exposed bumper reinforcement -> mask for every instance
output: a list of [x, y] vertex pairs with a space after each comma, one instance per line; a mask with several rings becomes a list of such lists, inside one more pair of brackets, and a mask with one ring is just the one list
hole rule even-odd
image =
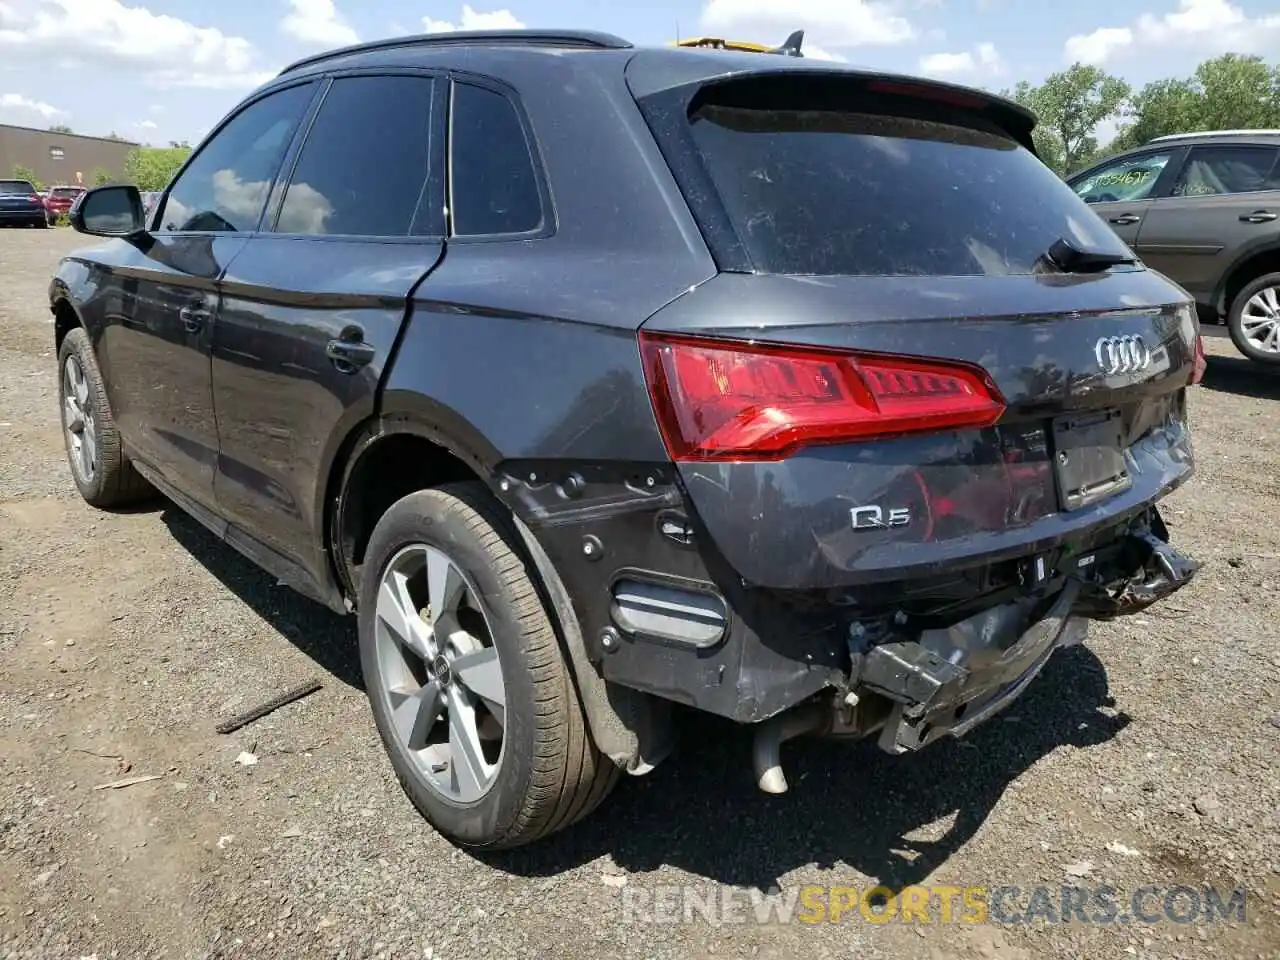
[[960, 655], [949, 659], [918, 641], [897, 641], [876, 646], [867, 653], [858, 683], [893, 700], [893, 707], [878, 740], [882, 749], [895, 754], [916, 750], [945, 735], [962, 736], [1003, 709], [1023, 692], [1058, 648], [1082, 642], [1087, 628], [1085, 621], [1071, 614], [1081, 587], [1077, 581], [1068, 581], [1051, 609], [998, 655], [973, 668], [958, 662]]

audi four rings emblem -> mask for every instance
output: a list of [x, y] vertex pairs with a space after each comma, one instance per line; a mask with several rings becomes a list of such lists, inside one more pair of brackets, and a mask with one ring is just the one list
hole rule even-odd
[[1106, 375], [1132, 374], [1144, 370], [1151, 362], [1151, 353], [1141, 336], [1131, 336], [1100, 337], [1095, 346], [1095, 354], [1100, 367]]

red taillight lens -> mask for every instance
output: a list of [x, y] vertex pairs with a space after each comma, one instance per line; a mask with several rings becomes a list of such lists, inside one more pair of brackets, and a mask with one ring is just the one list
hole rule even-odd
[[1202, 380], [1207, 368], [1207, 360], [1204, 348], [1203, 339], [1201, 335], [1197, 334], [1195, 342], [1195, 351], [1193, 371], [1190, 383], [1193, 385], [1199, 384]]
[[996, 421], [1004, 411], [1004, 402], [986, 374], [976, 367], [914, 358], [841, 352], [804, 347], [707, 340], [642, 333], [640, 341], [650, 393], [668, 451], [675, 460], [778, 460], [800, 446], [846, 442], [925, 431], [986, 426]]

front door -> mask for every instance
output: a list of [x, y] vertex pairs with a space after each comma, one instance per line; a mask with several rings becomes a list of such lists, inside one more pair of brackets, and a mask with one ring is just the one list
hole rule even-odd
[[107, 318], [99, 353], [113, 387], [111, 400], [119, 428], [133, 455], [146, 462], [183, 493], [207, 507], [212, 505], [218, 436], [212, 396], [210, 352], [219, 306], [220, 278], [256, 228], [281, 160], [314, 92], [314, 84], [301, 84], [258, 98], [235, 114], [206, 142], [174, 181], [147, 237], [134, 243], [115, 273], [125, 309]]
[[231, 524], [230, 539], [248, 533], [250, 549], [265, 547], [322, 580], [326, 574], [323, 546], [323, 506], [329, 469], [345, 436], [374, 413], [377, 390], [407, 312], [410, 294], [443, 255], [443, 81], [420, 74], [338, 76], [325, 92], [291, 175], [262, 227], [224, 277], [223, 304], [213, 344], [213, 391], [219, 425], [220, 449], [215, 487], [220, 511]]
[[1075, 191], [1113, 230], [1127, 245], [1141, 256], [1137, 249], [1140, 229], [1157, 196], [1171, 159], [1182, 151], [1177, 148], [1165, 148], [1127, 157], [1099, 167], [1087, 174], [1070, 180], [1070, 184]]

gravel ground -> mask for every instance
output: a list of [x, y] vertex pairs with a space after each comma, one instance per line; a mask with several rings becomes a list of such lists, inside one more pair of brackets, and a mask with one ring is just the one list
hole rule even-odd
[[[744, 732], [702, 717], [688, 718], [682, 751], [648, 778], [625, 781], [596, 816], [541, 848], [480, 860], [456, 850], [429, 830], [400, 792], [378, 743], [360, 683], [352, 625], [292, 594], [170, 507], [118, 514], [93, 512], [74, 493], [60, 437], [46, 284], [58, 257], [83, 240], [67, 230], [0, 232], [0, 875], [0, 957], [712, 957], [1280, 957], [1280, 634], [1274, 597], [1280, 574], [1280, 377], [1248, 365], [1225, 339], [1210, 339], [1210, 375], [1191, 400], [1200, 472], [1168, 505], [1176, 544], [1206, 563], [1194, 584], [1150, 615], [1094, 628], [1089, 646], [1061, 654], [1010, 713], [969, 737], [895, 760], [864, 744], [794, 744], [786, 755], [794, 792], [774, 799], [753, 789]], [[1025, 893], [1040, 885], [1114, 886], [1122, 908], [1136, 889], [1180, 885], [1248, 890], [1245, 921], [1129, 923], [944, 923], [870, 923], [854, 909], [838, 924], [712, 922], [699, 912], [637, 910], [684, 884], [702, 907], [729, 890], [797, 890], [808, 883], [866, 888], [878, 884], [1018, 885]], [[213, 732], [218, 720], [312, 677], [324, 690], [228, 737]], [[94, 790], [96, 785], [144, 774], [161, 778], [120, 789]], [[236, 765], [242, 750], [257, 755], [257, 765]]]

